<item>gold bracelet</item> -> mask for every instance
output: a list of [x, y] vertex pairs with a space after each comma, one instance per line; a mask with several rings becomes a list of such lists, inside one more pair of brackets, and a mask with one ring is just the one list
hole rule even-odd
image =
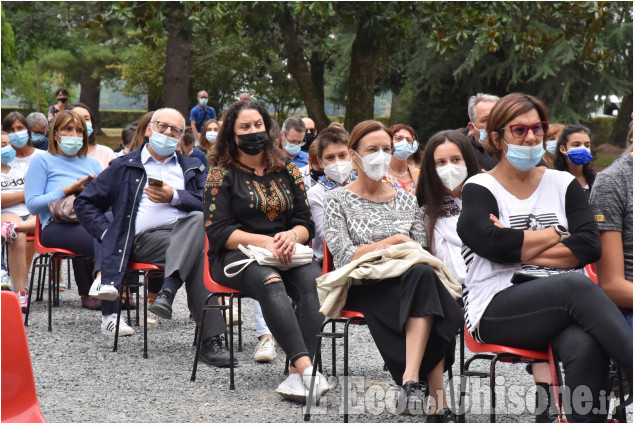
[[300, 241], [299, 240], [299, 236], [298, 232], [293, 229], [290, 229], [290, 231], [292, 231], [296, 236], [296, 242]]

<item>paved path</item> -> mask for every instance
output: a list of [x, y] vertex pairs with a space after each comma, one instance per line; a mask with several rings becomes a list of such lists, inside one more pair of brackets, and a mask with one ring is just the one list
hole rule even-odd
[[[213, 368], [200, 363], [196, 382], [190, 382], [193, 354], [194, 323], [190, 321], [184, 291], [179, 291], [175, 301], [174, 321], [161, 320], [159, 330], [149, 331], [149, 359], [142, 358], [143, 330], [135, 326], [136, 334], [120, 339], [119, 352], [112, 352], [112, 339], [100, 334], [100, 313], [82, 309], [74, 283], [72, 289], [62, 293], [60, 306], [53, 310], [53, 332], [47, 332], [46, 302], [34, 303], [27, 330], [39, 399], [44, 418], [51, 422], [303, 422], [302, 407], [295, 403], [283, 400], [274, 390], [283, 379], [284, 356], [278, 347], [278, 358], [270, 364], [253, 363], [252, 355], [256, 342], [252, 300], [243, 300], [244, 336], [244, 350], [238, 354], [240, 365], [236, 370], [236, 391], [229, 391], [229, 370]], [[389, 373], [382, 370], [383, 363], [366, 326], [352, 326], [350, 373], [365, 390], [357, 390], [356, 405], [361, 406], [363, 413], [351, 415], [351, 422], [423, 422], [425, 417], [395, 415], [386, 398], [392, 400]], [[533, 422], [533, 416], [524, 406], [534, 407], [534, 390], [532, 381], [522, 365], [500, 365], [498, 374], [504, 382], [497, 394], [500, 408], [509, 411], [498, 416], [499, 422]], [[489, 391], [486, 382], [472, 377], [472, 402], [467, 417], [468, 422], [488, 422]], [[341, 422], [342, 391], [340, 384], [329, 393], [311, 422]], [[326, 376], [331, 376], [330, 347], [323, 350]], [[342, 370], [340, 340], [339, 355], [339, 374]], [[458, 359], [453, 368], [455, 377], [458, 373]], [[362, 375], [366, 381], [358, 381]]]

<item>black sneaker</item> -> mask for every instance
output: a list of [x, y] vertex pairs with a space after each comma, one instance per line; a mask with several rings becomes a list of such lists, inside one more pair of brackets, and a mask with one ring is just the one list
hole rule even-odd
[[174, 300], [175, 294], [169, 289], [162, 289], [157, 295], [154, 300], [154, 301], [148, 308], [149, 311], [164, 319], [172, 319], [172, 305]]
[[426, 419], [426, 423], [458, 423], [457, 417], [449, 408], [445, 408], [435, 414], [428, 415]]
[[423, 408], [423, 401], [421, 397], [417, 395], [417, 391], [420, 387], [419, 383], [412, 381], [408, 381], [402, 385], [405, 392], [405, 406], [402, 412], [403, 414], [412, 415], [420, 415], [424, 413]]
[[[203, 341], [200, 353], [199, 354], [199, 360], [209, 365], [220, 367], [230, 367], [230, 354], [225, 345], [221, 336], [217, 334], [217, 336], [209, 338]], [[239, 363], [236, 358], [234, 358], [234, 367]]]

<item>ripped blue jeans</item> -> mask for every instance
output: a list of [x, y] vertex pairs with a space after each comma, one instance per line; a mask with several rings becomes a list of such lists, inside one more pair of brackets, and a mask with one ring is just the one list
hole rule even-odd
[[[319, 265], [315, 260], [309, 264], [287, 270], [279, 270], [253, 262], [232, 279], [224, 275], [224, 267], [233, 262], [247, 258], [240, 250], [233, 250], [214, 258], [210, 265], [213, 279], [220, 284], [239, 290], [247, 296], [259, 301], [265, 321], [278, 344], [288, 356], [292, 364], [300, 357], [307, 356], [313, 359], [316, 347], [316, 336], [324, 319], [323, 315], [319, 312], [319, 303], [315, 279], [322, 274]], [[288, 298], [291, 297], [295, 304], [295, 311]]]

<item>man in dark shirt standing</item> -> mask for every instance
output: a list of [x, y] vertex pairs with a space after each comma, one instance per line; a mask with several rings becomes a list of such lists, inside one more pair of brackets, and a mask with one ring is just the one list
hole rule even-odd
[[468, 124], [468, 135], [479, 163], [482, 170], [489, 171], [498, 164], [498, 160], [490, 156], [484, 149], [483, 144], [486, 134], [486, 124], [489, 114], [495, 103], [499, 100], [498, 96], [481, 93], [478, 94], [470, 97], [468, 103], [468, 114], [470, 120]]
[[217, 117], [214, 108], [207, 105], [208, 99], [208, 95], [206, 91], [202, 90], [197, 93], [197, 104], [191, 109], [190, 114], [190, 124], [193, 129], [195, 135], [198, 140], [200, 134], [202, 130], [202, 124], [206, 121], [210, 119], [216, 119]]

